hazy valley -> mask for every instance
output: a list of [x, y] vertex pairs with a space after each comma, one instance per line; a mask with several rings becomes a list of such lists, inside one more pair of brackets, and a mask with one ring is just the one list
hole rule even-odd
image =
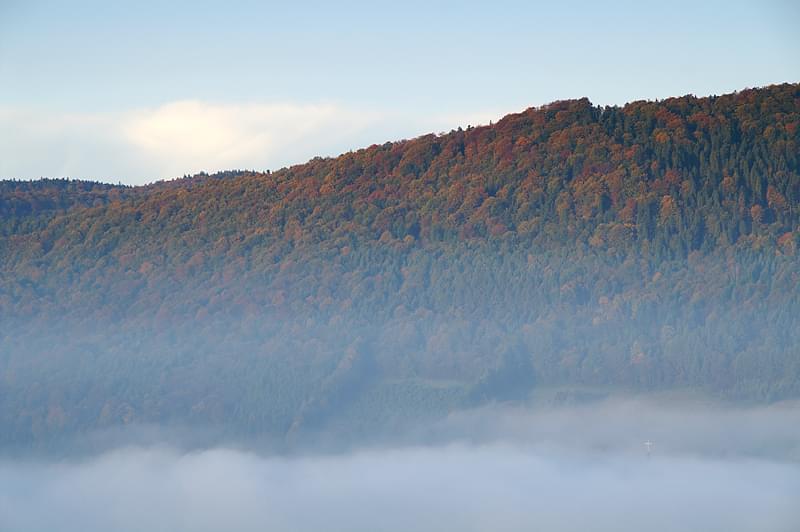
[[783, 84], [712, 97], [689, 96], [600, 107], [584, 99], [561, 101], [507, 116], [496, 123], [387, 143], [270, 172], [239, 170], [131, 186], [62, 179], [0, 182], [0, 528], [12, 530], [264, 530], [529, 530], [532, 522], [551, 530], [792, 530], [800, 520], [796, 504], [800, 488], [800, 85]]

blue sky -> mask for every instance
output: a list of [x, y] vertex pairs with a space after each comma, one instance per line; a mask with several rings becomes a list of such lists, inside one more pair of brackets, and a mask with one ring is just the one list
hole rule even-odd
[[433, 2], [169, 2], [48, 2], [0, 0], [0, 178], [72, 177], [139, 183], [205, 170], [278, 167], [379, 142], [490, 121], [507, 113], [559, 99], [587, 96], [597, 104], [614, 104], [686, 94], [719, 94], [743, 88], [800, 79], [800, 4], [791, 1], [729, 2]]

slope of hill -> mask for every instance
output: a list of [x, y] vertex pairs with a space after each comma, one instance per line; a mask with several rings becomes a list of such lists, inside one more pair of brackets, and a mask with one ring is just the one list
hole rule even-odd
[[176, 423], [267, 435], [292, 441], [309, 431], [331, 428], [366, 433], [487, 401], [526, 399], [536, 390], [564, 387], [641, 389], [698, 388], [730, 397], [769, 400], [800, 395], [800, 85], [789, 84], [706, 98], [687, 97], [601, 108], [585, 99], [559, 102], [505, 117], [496, 124], [381, 145], [268, 173], [230, 172], [131, 188], [72, 181], [0, 182], [0, 408], [1, 444], [27, 443], [131, 423]]

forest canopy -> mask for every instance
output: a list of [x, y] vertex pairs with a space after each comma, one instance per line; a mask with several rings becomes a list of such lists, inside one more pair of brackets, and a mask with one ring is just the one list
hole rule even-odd
[[171, 421], [263, 434], [288, 441], [328, 425], [366, 431], [489, 401], [524, 400], [541, 389], [698, 389], [729, 398], [767, 401], [800, 396], [800, 84], [786, 84], [703, 98], [689, 96], [600, 108], [586, 99], [562, 101], [507, 116], [496, 123], [380, 145], [271, 172], [237, 171], [198, 175], [136, 187], [60, 179], [0, 182], [0, 401], [0, 444], [24, 444], [105, 427]]

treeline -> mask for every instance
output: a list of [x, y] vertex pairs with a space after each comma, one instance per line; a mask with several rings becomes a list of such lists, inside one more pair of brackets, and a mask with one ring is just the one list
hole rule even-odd
[[800, 131], [800, 85], [789, 84], [707, 98], [686, 97], [601, 108], [584, 99], [555, 103], [506, 117], [492, 125], [386, 144], [269, 173], [239, 172], [195, 176], [138, 188], [63, 180], [0, 183], [0, 381], [8, 392], [0, 396], [0, 423], [15, 427], [7, 441], [29, 441], [55, 434], [135, 421], [221, 424], [243, 430], [295, 437], [301, 429], [336, 424], [367, 429], [393, 415], [418, 416], [491, 400], [519, 399], [548, 386], [611, 386], [637, 389], [700, 388], [731, 397], [771, 401], [800, 394], [800, 258]]

